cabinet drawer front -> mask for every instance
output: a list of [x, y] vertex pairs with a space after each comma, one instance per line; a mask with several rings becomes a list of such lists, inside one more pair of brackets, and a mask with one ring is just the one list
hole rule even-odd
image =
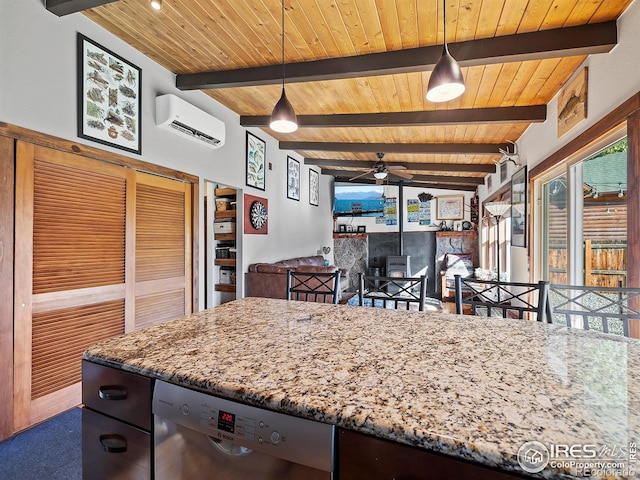
[[151, 470], [151, 434], [86, 408], [83, 408], [82, 425], [83, 479], [98, 480], [102, 479], [109, 480], [125, 479], [129, 480], [149, 479]]
[[502, 472], [454, 458], [429, 452], [425, 450], [385, 440], [346, 430], [339, 429], [338, 448], [339, 476], [340, 480], [387, 480], [391, 479], [406, 480], [438, 480], [445, 479], [468, 480], [504, 480], [524, 478], [524, 476]]
[[82, 370], [82, 400], [85, 406], [114, 417], [137, 426], [146, 430], [151, 430], [152, 420], [151, 410], [152, 392], [152, 379], [122, 371], [117, 369], [83, 361]]

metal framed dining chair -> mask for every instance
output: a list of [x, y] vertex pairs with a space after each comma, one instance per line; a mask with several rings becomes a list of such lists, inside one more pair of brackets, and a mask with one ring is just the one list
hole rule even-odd
[[562, 285], [550, 284], [547, 315], [553, 323], [579, 328], [621, 335], [628, 337], [630, 323], [640, 321], [640, 288], [588, 286]]
[[294, 300], [337, 304], [339, 300], [340, 272], [339, 270], [330, 273], [310, 272], [298, 272], [287, 269], [287, 281], [286, 285], [287, 291], [287, 300]]
[[481, 316], [524, 319], [534, 319], [538, 321], [550, 321], [546, 318], [547, 308], [547, 302], [549, 286], [548, 282], [542, 281], [535, 283], [510, 282], [483, 280], [472, 278], [465, 278], [455, 275], [455, 292], [456, 314], [463, 314], [465, 304], [470, 306], [471, 314]]
[[360, 272], [358, 293], [359, 301], [359, 306], [369, 306], [381, 308], [403, 309], [410, 310], [412, 305], [416, 305], [418, 311], [424, 311], [427, 300], [426, 290], [427, 286], [426, 276], [414, 277], [398, 277], [366, 276]]

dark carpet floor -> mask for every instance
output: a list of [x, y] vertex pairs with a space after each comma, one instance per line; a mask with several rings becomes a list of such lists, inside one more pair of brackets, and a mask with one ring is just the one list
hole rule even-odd
[[81, 408], [74, 408], [45, 422], [0, 442], [0, 479], [5, 480], [80, 480], [82, 476], [81, 433]]

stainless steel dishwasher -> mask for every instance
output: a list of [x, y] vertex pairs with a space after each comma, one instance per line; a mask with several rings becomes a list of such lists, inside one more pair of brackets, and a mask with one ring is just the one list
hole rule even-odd
[[154, 467], [156, 480], [201, 479], [246, 480], [325, 480], [333, 478], [334, 464], [334, 442], [335, 428], [329, 425], [295, 417], [231, 401], [161, 381], [155, 381], [153, 400], [154, 430]]

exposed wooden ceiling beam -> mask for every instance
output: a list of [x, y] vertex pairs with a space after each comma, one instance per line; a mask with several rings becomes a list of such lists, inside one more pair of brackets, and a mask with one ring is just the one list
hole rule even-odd
[[[304, 115], [297, 115], [297, 123], [300, 128], [309, 127], [365, 127], [388, 126], [408, 126], [478, 124], [489, 123], [522, 123], [545, 122], [547, 110], [546, 105], [534, 105], [530, 106], [469, 109], [443, 110], [354, 114]], [[267, 127], [270, 122], [270, 116], [243, 116], [239, 117], [241, 126], [248, 127]]]
[[[496, 164], [466, 164], [444, 163], [425, 163], [403, 162], [399, 161], [391, 162], [385, 160], [384, 162], [387, 166], [396, 165], [400, 165], [405, 166], [408, 170], [419, 171], [440, 171], [457, 172], [480, 173], [496, 173]], [[318, 166], [328, 166], [348, 168], [373, 168], [377, 161], [346, 160], [336, 159], [328, 159], [304, 158], [304, 164]]]
[[[475, 40], [448, 44], [450, 52], [462, 67], [546, 59], [609, 52], [617, 43], [617, 27], [615, 21], [599, 23]], [[432, 70], [441, 56], [442, 45], [401, 50], [286, 64], [286, 78], [289, 83], [331, 80], [426, 71]], [[177, 75], [176, 86], [182, 90], [224, 88], [280, 84], [282, 80], [282, 64], [248, 68]]]
[[45, 0], [45, 6], [47, 10], [58, 16], [62, 16], [78, 12], [114, 2], [118, 0]]
[[[410, 186], [422, 188], [452, 190], [469, 191], [474, 191], [478, 188], [474, 185], [456, 184], [447, 184], [435, 182], [413, 182], [410, 180], [404, 180], [403, 178], [404, 186]], [[349, 182], [349, 177], [336, 177], [335, 181], [340, 183], [363, 184], [374, 184], [376, 183], [374, 179], [361, 178], [354, 182]], [[395, 185], [399, 183], [400, 179], [395, 180], [386, 178], [383, 183]]]
[[347, 142], [315, 142], [293, 141], [279, 141], [279, 149], [284, 150], [325, 151], [360, 152], [404, 153], [449, 154], [499, 155], [500, 155], [499, 149], [509, 150], [510, 145], [504, 144], [482, 144], [474, 143], [464, 144], [442, 143], [369, 143]]
[[[417, 182], [448, 183], [454, 183], [468, 185], [479, 185], [484, 183], [484, 177], [464, 177], [440, 175], [413, 175], [412, 181]], [[322, 174], [350, 178], [365, 173], [362, 171], [336, 170], [326, 169], [322, 169]], [[393, 173], [389, 174], [393, 177]]]
[[468, 191], [477, 191], [477, 185], [455, 184], [448, 184], [440, 182], [416, 181], [410, 186], [417, 187], [421, 187], [435, 189], [455, 190]]

